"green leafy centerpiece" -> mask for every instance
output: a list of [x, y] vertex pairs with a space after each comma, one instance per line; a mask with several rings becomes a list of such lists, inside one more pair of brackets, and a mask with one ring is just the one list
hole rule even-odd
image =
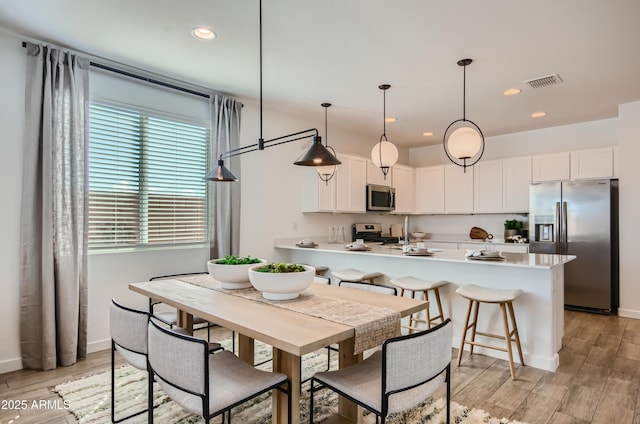
[[258, 265], [254, 266], [249, 269], [249, 276], [251, 283], [257, 290], [261, 291], [264, 298], [272, 300], [285, 300], [294, 299], [312, 283], [315, 275], [315, 268], [311, 266], [289, 263], [272, 263], [267, 265]]
[[251, 287], [251, 283], [249, 279], [248, 270], [252, 267], [258, 264], [267, 264], [266, 260], [249, 256], [241, 257], [233, 255], [228, 255], [223, 258], [209, 260], [207, 266], [209, 274], [215, 279], [219, 281], [222, 288], [229, 289], [238, 289]]

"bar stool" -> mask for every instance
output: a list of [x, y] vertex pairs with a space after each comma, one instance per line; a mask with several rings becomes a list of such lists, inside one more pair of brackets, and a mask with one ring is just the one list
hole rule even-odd
[[375, 272], [366, 273], [360, 270], [347, 268], [347, 269], [338, 270], [332, 272], [332, 275], [341, 281], [356, 282], [369, 281], [370, 284], [374, 284], [374, 279], [383, 275], [381, 274], [383, 273]]
[[[483, 347], [507, 352], [512, 380], [515, 380], [515, 370], [511, 343], [515, 342], [518, 352], [521, 365], [525, 366], [513, 308], [513, 301], [522, 294], [522, 290], [517, 289], [511, 290], [487, 288], [471, 284], [460, 287], [456, 291], [456, 293], [469, 300], [469, 304], [458, 357], [457, 365], [460, 366], [465, 343], [470, 345], [470, 354], [473, 354], [473, 349], [475, 345]], [[489, 333], [479, 332], [476, 328], [479, 306], [480, 302], [499, 304], [502, 312], [504, 331], [504, 336]], [[506, 348], [504, 347], [475, 342], [475, 335], [480, 335], [504, 340], [506, 344]], [[507, 310], [508, 308], [511, 321], [512, 329], [509, 328], [509, 324], [507, 316]], [[473, 322], [469, 323], [470, 317], [475, 303]], [[470, 339], [466, 339], [469, 328], [472, 330]]]
[[417, 317], [417, 314], [412, 314], [409, 319], [409, 327], [410, 335], [414, 330], [418, 330], [418, 328], [414, 326], [414, 322], [421, 322], [425, 323], [428, 329], [431, 328], [431, 323], [436, 320], [440, 319], [440, 322], [444, 322], [443, 308], [442, 308], [439, 288], [448, 284], [449, 282], [444, 280], [433, 282], [410, 276], [406, 276], [389, 280], [391, 284], [401, 289], [400, 296], [404, 296], [405, 291], [411, 291], [411, 298], [415, 298], [416, 292], [423, 292], [423, 298], [428, 301], [428, 292], [432, 290], [434, 294], [438, 311], [438, 315], [434, 317], [430, 316], [429, 305], [426, 309], [426, 319], [421, 319]]

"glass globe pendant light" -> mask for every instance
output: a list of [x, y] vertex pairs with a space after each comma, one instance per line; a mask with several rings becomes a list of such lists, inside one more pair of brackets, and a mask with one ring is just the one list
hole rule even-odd
[[[323, 166], [317, 166], [316, 170], [321, 180], [323, 180], [328, 186], [328, 182], [335, 174], [337, 167], [336, 165], [327, 165]], [[321, 105], [325, 110], [325, 146], [327, 150], [330, 150], [333, 155], [337, 158], [336, 152], [332, 147], [328, 145], [327, 124], [327, 111], [331, 104], [332, 103], [322, 103]]]
[[483, 133], [477, 125], [472, 121], [466, 119], [466, 66], [472, 63], [472, 59], [462, 59], [457, 62], [458, 65], [463, 67], [463, 117], [451, 123], [447, 128], [444, 135], [443, 142], [445, 152], [450, 161], [459, 166], [463, 167], [465, 173], [466, 167], [472, 166], [479, 161], [483, 154], [485, 145]]
[[385, 181], [389, 169], [398, 161], [398, 150], [396, 146], [387, 139], [386, 132], [386, 91], [392, 86], [388, 84], [383, 84], [377, 87], [383, 91], [383, 134], [381, 135], [380, 140], [373, 148], [371, 152], [371, 158], [375, 165], [382, 170]]

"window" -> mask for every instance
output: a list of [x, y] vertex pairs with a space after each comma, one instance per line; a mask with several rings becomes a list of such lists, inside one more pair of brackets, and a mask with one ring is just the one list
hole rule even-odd
[[207, 240], [207, 186], [203, 178], [208, 169], [209, 128], [174, 118], [100, 103], [93, 102], [90, 106], [89, 187], [89, 249], [102, 249], [188, 243], [201, 243]]

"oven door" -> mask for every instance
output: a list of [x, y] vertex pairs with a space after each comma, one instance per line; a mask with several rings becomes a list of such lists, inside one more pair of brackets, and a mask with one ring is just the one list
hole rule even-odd
[[367, 210], [372, 211], [393, 211], [395, 208], [395, 189], [391, 187], [387, 186], [373, 185], [368, 185], [366, 190], [367, 198]]

